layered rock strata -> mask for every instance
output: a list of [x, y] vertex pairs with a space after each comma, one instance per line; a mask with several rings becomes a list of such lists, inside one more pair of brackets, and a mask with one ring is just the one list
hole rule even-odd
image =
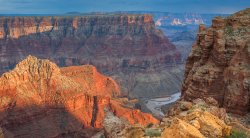
[[[179, 91], [178, 87], [181, 82], [180, 70], [170, 71], [171, 67], [177, 66], [181, 61], [181, 55], [160, 30], [156, 29], [154, 22], [151, 15], [107, 14], [102, 15], [68, 16], [38, 17], [0, 17], [0, 72], [4, 72], [14, 67], [16, 63], [23, 59], [30, 54], [42, 58], [47, 58], [53, 61], [60, 66], [67, 66], [89, 64], [96, 66], [98, 70], [107, 75], [111, 76], [120, 82], [124, 91], [136, 97], [147, 95], [151, 96], [152, 91], [156, 93], [166, 93], [167, 89], [172, 92]], [[145, 87], [143, 91], [139, 90]], [[161, 85], [166, 83], [167, 86]]]
[[189, 100], [197, 98], [212, 97], [218, 101], [220, 106], [224, 107], [227, 111], [240, 114], [244, 114], [249, 112], [250, 106], [250, 59], [249, 55], [250, 55], [250, 9], [245, 9], [226, 18], [217, 17], [213, 19], [211, 27], [207, 28], [203, 25], [200, 25], [196, 42], [193, 46], [186, 65], [185, 78], [182, 89], [182, 95], [185, 99]]

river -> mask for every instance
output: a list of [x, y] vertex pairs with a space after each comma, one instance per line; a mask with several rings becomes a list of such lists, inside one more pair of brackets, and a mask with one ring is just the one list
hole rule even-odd
[[170, 96], [169, 97], [157, 98], [146, 100], [145, 103], [146, 106], [152, 113], [153, 114], [156, 116], [158, 116], [163, 117], [164, 115], [164, 114], [161, 109], [161, 106], [166, 105], [172, 103], [176, 101], [180, 98], [181, 94], [180, 92], [173, 94]]

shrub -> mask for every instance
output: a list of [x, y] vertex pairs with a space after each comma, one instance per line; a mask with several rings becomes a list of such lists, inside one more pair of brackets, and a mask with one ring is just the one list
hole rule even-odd
[[245, 132], [239, 131], [233, 129], [231, 132], [230, 136], [225, 137], [227, 138], [247, 138], [247, 134]]
[[227, 26], [225, 30], [225, 33], [230, 36], [233, 36], [234, 32], [233, 28], [231, 26]]
[[160, 130], [156, 129], [146, 129], [145, 135], [147, 136], [154, 137], [160, 137], [161, 135], [161, 134]]

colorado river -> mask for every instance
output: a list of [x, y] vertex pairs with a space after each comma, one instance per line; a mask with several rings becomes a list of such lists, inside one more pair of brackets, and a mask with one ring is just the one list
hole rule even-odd
[[158, 98], [147, 100], [145, 102], [146, 107], [151, 111], [154, 115], [163, 117], [164, 115], [164, 114], [161, 110], [161, 106], [169, 104], [174, 102], [180, 98], [181, 94], [179, 91], [178, 93], [176, 93], [168, 97]]

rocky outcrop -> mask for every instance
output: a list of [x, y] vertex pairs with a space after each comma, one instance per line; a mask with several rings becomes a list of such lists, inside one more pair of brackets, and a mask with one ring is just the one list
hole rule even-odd
[[229, 136], [231, 131], [231, 127], [226, 125], [223, 121], [218, 118], [210, 113], [205, 111], [195, 111], [193, 112], [188, 114], [183, 118], [182, 119], [174, 118], [171, 123], [170, 127], [167, 127], [164, 131], [162, 135], [163, 138], [179, 137], [180, 138], [203, 138], [207, 137], [212, 138], [222, 138], [226, 136]]
[[182, 138], [204, 138], [204, 137], [200, 132], [200, 131], [193, 126], [188, 123], [177, 118], [175, 118], [172, 123], [171, 127], [168, 128], [164, 130], [163, 134], [162, 135], [163, 138], [171, 138], [175, 137]]
[[[181, 81], [179, 73], [176, 78], [177, 71], [167, 71], [181, 62], [181, 55], [160, 30], [156, 29], [151, 15], [127, 14], [99, 14], [95, 15], [75, 16], [34, 17], [0, 17], [0, 72], [4, 72], [14, 67], [16, 63], [23, 59], [30, 54], [42, 58], [47, 58], [53, 61], [60, 66], [67, 66], [89, 64], [96, 66], [98, 70], [107, 75], [111, 76], [121, 83], [123, 91], [127, 93], [131, 91], [131, 96], [137, 97], [147, 95], [151, 96], [152, 91], [164, 94], [169, 88], [173, 92], [177, 91]], [[129, 76], [133, 76], [133, 79], [137, 79], [135, 84]], [[168, 87], [161, 84], [167, 83]], [[140, 89], [145, 87], [145, 90], [141, 91]], [[143, 73], [144, 75], [140, 74], [139, 72]], [[145, 94], [140, 95], [141, 92]], [[171, 79], [174, 81], [169, 81]]]
[[[223, 108], [220, 108], [214, 105], [218, 103], [212, 98], [209, 98], [205, 101], [201, 99], [197, 99], [192, 102], [183, 101], [179, 101], [172, 106], [170, 112], [162, 120], [160, 124], [156, 125], [147, 125], [147, 127], [138, 126], [134, 125], [129, 125], [124, 121], [116, 117], [110, 113], [106, 113], [106, 115], [103, 123], [105, 132], [105, 136], [109, 138], [129, 138], [133, 137], [138, 138], [159, 137], [164, 138], [222, 138], [229, 136], [232, 131], [232, 127], [228, 125], [229, 121], [229, 117]], [[221, 116], [221, 112], [225, 114], [225, 116]]]
[[143, 128], [140, 127], [142, 126], [134, 126], [130, 125], [125, 121], [115, 116], [110, 112], [106, 112], [105, 118], [103, 122], [104, 131], [104, 135], [108, 138], [142, 138], [144, 135]]
[[181, 100], [176, 103], [172, 106], [171, 107], [163, 120], [164, 124], [168, 124], [169, 128], [168, 126], [164, 131], [162, 136], [166, 137], [177, 137], [186, 138], [184, 137], [203, 138], [207, 137], [216, 138], [221, 138], [227, 136], [229, 136], [232, 128], [229, 124], [231, 118], [226, 113], [225, 109], [221, 108], [218, 107], [218, 102], [214, 99], [210, 97], [204, 100], [200, 99], [196, 99], [191, 102], [189, 102]]
[[[201, 138], [209, 137], [214, 138], [221, 137], [219, 138], [225, 137], [230, 135], [232, 128], [233, 127], [229, 124], [231, 119], [226, 112], [224, 108], [219, 108], [216, 100], [210, 97], [204, 100], [200, 99], [196, 99], [190, 102], [185, 101], [181, 100], [174, 104], [170, 109], [168, 113], [164, 119], [163, 120], [164, 123], [170, 125], [163, 131], [166, 133], [164, 133], [166, 137], [170, 137], [171, 135], [175, 135], [179, 137], [186, 137], [187, 135], [190, 137], [203, 137]], [[172, 133], [167, 133], [170, 132]]]
[[117, 99], [116, 97], [120, 95], [120, 89], [113, 79], [102, 75], [98, 73], [95, 67], [89, 65], [74, 67], [59, 68], [53, 63], [48, 60], [40, 60], [35, 57], [29, 56], [18, 64], [17, 65], [14, 70], [3, 74], [0, 78], [0, 126], [2, 129], [3, 135], [7, 137], [70, 137], [89, 137], [96, 131], [96, 128], [102, 128], [102, 124], [104, 117], [104, 108], [107, 107], [119, 117], [129, 122], [127, 123], [146, 125], [148, 122], [157, 123], [158, 121], [150, 115], [141, 112], [132, 108], [126, 108], [124, 104]]
[[211, 27], [207, 28], [203, 25], [200, 25], [196, 42], [193, 46], [186, 65], [185, 78], [182, 89], [182, 96], [187, 100], [199, 98], [213, 97], [218, 101], [220, 106], [224, 107], [227, 111], [240, 114], [244, 114], [249, 111], [250, 103], [249, 91], [250, 69], [249, 71], [250, 63], [250, 50], [249, 52], [250, 44], [250, 9], [245, 9], [226, 18], [217, 17], [213, 19]]

